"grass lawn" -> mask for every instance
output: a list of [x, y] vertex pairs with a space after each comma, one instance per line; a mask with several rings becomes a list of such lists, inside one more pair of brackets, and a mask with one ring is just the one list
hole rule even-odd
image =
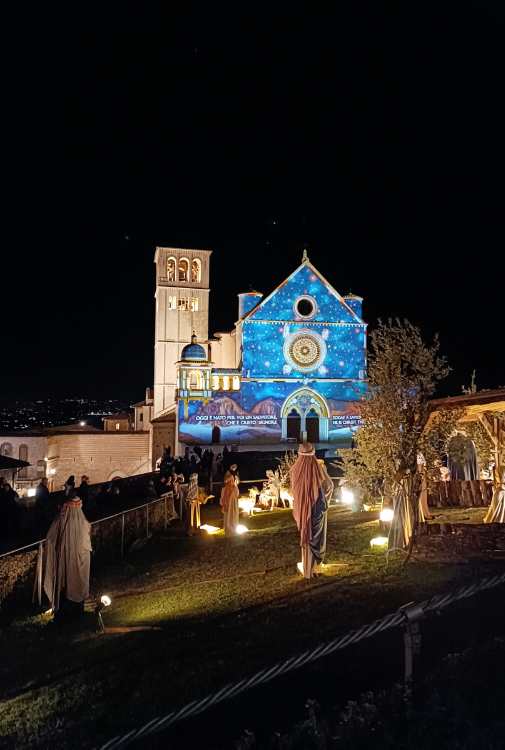
[[[153, 539], [121, 564], [102, 566], [93, 574], [93, 592], [110, 594], [114, 603], [104, 616], [108, 628], [134, 627], [155, 628], [144, 631], [96, 635], [91, 612], [77, 630], [60, 630], [44, 615], [15, 620], [0, 636], [0, 679], [4, 698], [0, 706], [0, 736], [8, 747], [56, 746], [60, 748], [92, 747], [219, 687], [346, 630], [378, 617], [402, 604], [459, 586], [465, 581], [503, 568], [503, 563], [437, 564], [413, 560], [405, 569], [395, 560], [385, 569], [384, 553], [370, 551], [369, 540], [378, 533], [377, 513], [355, 513], [333, 506], [329, 513], [327, 565], [322, 576], [308, 583], [295, 572], [299, 555], [298, 538], [290, 510], [277, 510], [244, 520], [250, 531], [243, 536], [227, 540], [220, 534], [183, 537], [172, 531]], [[221, 520], [215, 506], [205, 506], [202, 522], [218, 525]], [[458, 520], [475, 521], [478, 511], [460, 509]], [[451, 512], [435, 512], [437, 521], [452, 520]]]

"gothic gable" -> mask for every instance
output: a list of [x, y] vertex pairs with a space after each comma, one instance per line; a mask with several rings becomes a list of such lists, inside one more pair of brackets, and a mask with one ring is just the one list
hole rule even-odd
[[312, 265], [309, 261], [305, 260], [288, 278], [246, 316], [247, 321], [257, 321], [324, 322], [361, 323], [363, 322], [338, 293]]

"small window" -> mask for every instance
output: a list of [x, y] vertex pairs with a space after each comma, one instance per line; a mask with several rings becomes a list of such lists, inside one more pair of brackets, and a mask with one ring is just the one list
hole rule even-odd
[[201, 279], [201, 261], [195, 258], [192, 262], [191, 267], [191, 283], [200, 283]]
[[199, 370], [194, 370], [190, 372], [190, 386], [189, 386], [191, 390], [201, 390], [202, 385], [201, 374]]
[[222, 379], [222, 384], [223, 390], [230, 390], [230, 380], [229, 376], [224, 375]]
[[46, 470], [46, 462], [43, 460], [38, 460], [37, 463], [37, 474], [40, 475], [44, 475]]
[[143, 413], [140, 413], [139, 416], [139, 421], [142, 422], [143, 422]]
[[120, 430], [120, 423], [118, 422], [117, 421], [115, 427], [117, 432], [118, 431]]
[[215, 375], [213, 375], [212, 378], [212, 390], [217, 391], [219, 390], [220, 385], [219, 380], [219, 376]]
[[7, 442], [4, 442], [0, 447], [0, 455], [8, 457], [12, 457], [13, 451], [13, 445]]
[[168, 299], [168, 308], [169, 310], [173, 310], [177, 309], [177, 297], [169, 294]]
[[189, 261], [183, 257], [179, 262], [179, 282], [187, 282], [189, 279]]
[[176, 282], [176, 259], [173, 257], [169, 257], [167, 260], [167, 278], [169, 282]]
[[191, 310], [195, 312], [198, 311], [198, 302], [199, 302], [198, 298], [192, 298], [191, 301]]
[[178, 302], [178, 306], [179, 310], [181, 310], [186, 311], [190, 309], [190, 300], [187, 298], [180, 298]]
[[312, 317], [315, 311], [315, 307], [314, 303], [312, 299], [308, 297], [301, 297], [296, 303], [296, 311], [298, 315], [304, 318]]
[[[19, 447], [19, 460], [28, 462], [28, 446], [25, 444], [21, 444]], [[27, 477], [27, 467], [20, 468], [19, 474], [20, 478]]]
[[240, 388], [240, 378], [237, 376], [233, 376], [232, 381], [232, 386], [233, 390], [239, 390]]

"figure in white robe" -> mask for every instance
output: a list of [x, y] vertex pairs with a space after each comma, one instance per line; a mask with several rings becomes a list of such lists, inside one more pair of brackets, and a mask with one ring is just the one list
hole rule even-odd
[[224, 485], [221, 492], [220, 503], [224, 517], [224, 528], [225, 536], [231, 536], [236, 534], [236, 529], [239, 522], [239, 507], [238, 505], [239, 491], [238, 487], [239, 483], [239, 477], [237, 471], [237, 465], [233, 464], [225, 474], [224, 479]]
[[90, 531], [91, 527], [82, 510], [82, 504], [75, 492], [71, 492], [57, 517], [53, 522], [48, 532], [45, 543], [45, 554], [46, 560], [44, 582], [44, 590], [54, 612], [58, 611], [66, 602], [73, 603], [82, 606], [89, 594], [90, 556], [91, 548]]

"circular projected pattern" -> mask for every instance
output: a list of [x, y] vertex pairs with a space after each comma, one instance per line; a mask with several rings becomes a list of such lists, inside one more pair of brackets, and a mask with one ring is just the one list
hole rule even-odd
[[285, 356], [288, 362], [296, 369], [300, 371], [310, 371], [316, 369], [322, 362], [326, 353], [326, 346], [322, 338], [316, 334], [305, 332], [300, 332], [290, 337], [286, 342], [284, 350]]

